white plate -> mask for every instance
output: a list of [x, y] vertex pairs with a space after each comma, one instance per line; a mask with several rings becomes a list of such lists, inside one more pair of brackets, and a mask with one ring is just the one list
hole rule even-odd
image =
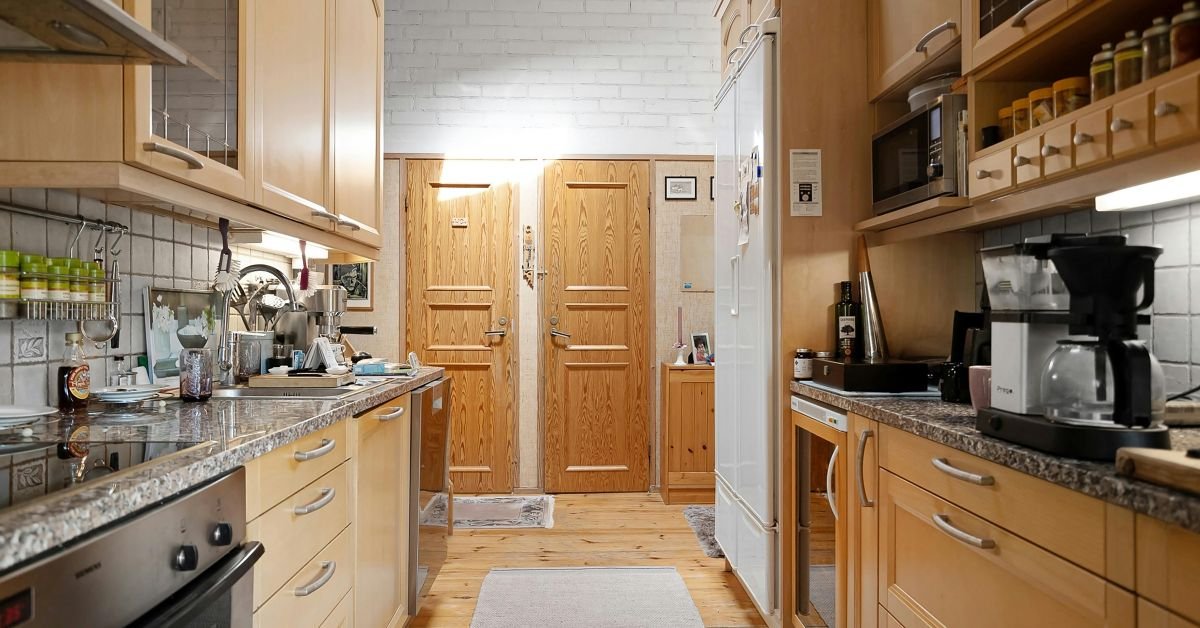
[[56, 408], [45, 406], [8, 406], [0, 406], [0, 420], [8, 420], [40, 417], [59, 412]]
[[150, 393], [137, 396], [124, 396], [120, 397], [98, 396], [93, 395], [93, 398], [98, 401], [113, 403], [131, 403], [143, 401], [156, 398], [158, 393]]
[[292, 368], [288, 366], [279, 366], [268, 369], [268, 373], [276, 375], [286, 375]]
[[91, 391], [92, 395], [113, 397], [122, 396], [133, 396], [149, 394], [156, 394], [165, 388], [165, 386], [148, 384], [143, 385], [130, 385], [111, 387], [103, 387]]
[[24, 417], [0, 418], [0, 428], [7, 428], [31, 424], [37, 422], [41, 417], [37, 416], [33, 417], [26, 416]]

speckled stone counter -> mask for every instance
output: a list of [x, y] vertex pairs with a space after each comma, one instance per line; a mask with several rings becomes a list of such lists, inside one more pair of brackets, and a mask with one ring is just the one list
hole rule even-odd
[[[975, 427], [975, 411], [968, 405], [947, 403], [935, 398], [844, 397], [793, 381], [791, 388], [793, 392], [1011, 468], [1129, 509], [1200, 533], [1200, 497], [1118, 475], [1113, 464], [1093, 462], [1050, 455], [981, 434]], [[1176, 449], [1200, 448], [1200, 428], [1171, 429], [1172, 446]]]
[[81, 427], [87, 426], [92, 442], [178, 444], [179, 451], [77, 486], [0, 510], [0, 572], [46, 551], [173, 496], [320, 429], [384, 403], [445, 375], [442, 368], [424, 367], [413, 378], [395, 378], [343, 400], [251, 399], [213, 399], [205, 403], [147, 402], [130, 413], [107, 413], [82, 420], [69, 420], [54, 416], [31, 427], [0, 430], [0, 448], [31, 442], [63, 442]]

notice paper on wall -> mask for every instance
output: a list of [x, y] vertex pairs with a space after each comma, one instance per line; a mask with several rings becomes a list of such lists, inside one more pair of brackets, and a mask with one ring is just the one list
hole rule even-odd
[[822, 216], [821, 188], [822, 184], [822, 158], [820, 149], [790, 149], [790, 215], [794, 217], [799, 216]]

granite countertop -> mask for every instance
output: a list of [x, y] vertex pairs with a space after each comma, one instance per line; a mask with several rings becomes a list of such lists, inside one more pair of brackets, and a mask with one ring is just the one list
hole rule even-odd
[[173, 401], [145, 403], [135, 411], [118, 415], [110, 413], [82, 420], [69, 420], [53, 416], [31, 427], [0, 430], [0, 446], [34, 442], [62, 442], [81, 427], [87, 426], [91, 442], [177, 444], [182, 450], [84, 484], [0, 510], [0, 572], [42, 553], [159, 502], [316, 431], [384, 403], [445, 375], [443, 368], [423, 367], [413, 378], [395, 378], [343, 400], [260, 399], [212, 399], [202, 404]]
[[[1087, 461], [1051, 455], [984, 435], [975, 428], [975, 413], [970, 405], [948, 403], [936, 398], [845, 397], [794, 381], [790, 386], [793, 392], [1011, 468], [1172, 524], [1200, 533], [1200, 496], [1179, 491], [1118, 475], [1114, 464]], [[1173, 449], [1200, 448], [1200, 428], [1174, 428], [1170, 430]]]

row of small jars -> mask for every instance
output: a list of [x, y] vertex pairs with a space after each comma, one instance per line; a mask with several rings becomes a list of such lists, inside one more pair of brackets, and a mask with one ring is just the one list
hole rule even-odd
[[106, 302], [106, 289], [105, 272], [101, 264], [67, 257], [49, 257], [10, 250], [0, 250], [0, 299], [15, 299], [62, 302]]
[[1181, 12], [1168, 21], [1166, 17], [1155, 18], [1149, 28], [1141, 32], [1130, 29], [1116, 46], [1106, 43], [1093, 58], [1090, 68], [1091, 80], [1091, 96], [1093, 101], [1104, 98], [1183, 65], [1200, 57], [1200, 10], [1196, 2], [1188, 2], [1183, 5]]

